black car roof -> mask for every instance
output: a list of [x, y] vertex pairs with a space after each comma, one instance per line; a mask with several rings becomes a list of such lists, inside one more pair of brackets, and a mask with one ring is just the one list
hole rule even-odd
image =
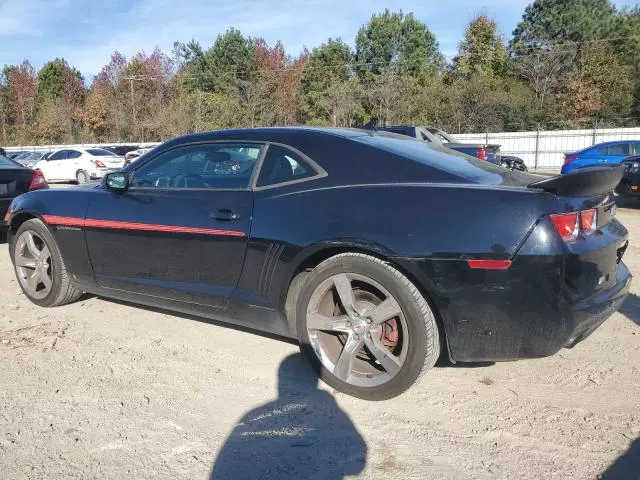
[[353, 128], [323, 127], [265, 127], [263, 128], [256, 128], [234, 129], [211, 131], [189, 134], [177, 137], [169, 141], [173, 144], [186, 143], [196, 141], [203, 141], [228, 138], [238, 140], [271, 140], [276, 141], [298, 135], [302, 133], [320, 135], [328, 135], [336, 137], [351, 138], [366, 135], [372, 135], [377, 132], [366, 130]]

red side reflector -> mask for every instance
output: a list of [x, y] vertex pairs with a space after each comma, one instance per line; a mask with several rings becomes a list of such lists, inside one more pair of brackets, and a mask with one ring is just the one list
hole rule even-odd
[[509, 268], [512, 262], [509, 260], [467, 260], [467, 264], [468, 264], [470, 268], [477, 269], [505, 270]]
[[4, 218], [4, 222], [7, 223], [9, 222], [12, 212], [10, 208], [5, 214]]
[[570, 212], [572, 213], [550, 215], [551, 220], [563, 240], [568, 241], [574, 240], [577, 238], [579, 229], [578, 222], [578, 212]]
[[580, 229], [583, 234], [590, 234], [594, 232], [596, 228], [597, 220], [596, 209], [593, 209], [580, 212]]
[[32, 177], [31, 181], [29, 185], [29, 190], [33, 190], [45, 187], [47, 184], [43, 174], [40, 170], [35, 170]]

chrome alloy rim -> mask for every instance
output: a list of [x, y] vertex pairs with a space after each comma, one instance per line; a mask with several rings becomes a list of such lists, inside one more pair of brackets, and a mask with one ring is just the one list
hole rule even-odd
[[18, 279], [24, 290], [32, 297], [36, 299], [43, 299], [50, 293], [53, 282], [53, 269], [50, 251], [42, 238], [35, 231], [26, 230], [16, 239], [15, 256], [14, 262]]
[[392, 379], [401, 369], [406, 359], [409, 343], [407, 323], [399, 303], [382, 285], [367, 276], [350, 273], [341, 273], [328, 278], [317, 287], [311, 297], [307, 309], [306, 325], [311, 346], [324, 367], [342, 381], [355, 386], [364, 387], [373, 387], [381, 385]]

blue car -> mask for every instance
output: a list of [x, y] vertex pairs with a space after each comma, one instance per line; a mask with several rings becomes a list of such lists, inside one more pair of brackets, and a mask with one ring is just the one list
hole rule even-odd
[[601, 143], [573, 153], [566, 153], [564, 159], [564, 164], [561, 171], [562, 175], [568, 173], [576, 169], [591, 166], [606, 164], [619, 164], [625, 158], [632, 155], [640, 155], [640, 140], [626, 140], [622, 141], [616, 141]]

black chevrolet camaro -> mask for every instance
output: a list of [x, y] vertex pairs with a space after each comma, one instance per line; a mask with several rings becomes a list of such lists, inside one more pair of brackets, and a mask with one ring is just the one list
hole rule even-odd
[[627, 230], [616, 219], [612, 192], [622, 176], [622, 168], [582, 169], [568, 175], [549, 178], [508, 170], [447, 149], [389, 133], [342, 129], [276, 128], [220, 131], [183, 136], [164, 143], [121, 172], [109, 173], [100, 185], [30, 192], [15, 199], [8, 210], [10, 253], [21, 288], [35, 304], [50, 307], [74, 301], [84, 292], [206, 317], [297, 339], [302, 350], [325, 382], [348, 394], [371, 400], [390, 398], [404, 391], [435, 363], [441, 352], [454, 362], [512, 360], [550, 355], [585, 338], [622, 304], [632, 277], [621, 260], [627, 245]]

